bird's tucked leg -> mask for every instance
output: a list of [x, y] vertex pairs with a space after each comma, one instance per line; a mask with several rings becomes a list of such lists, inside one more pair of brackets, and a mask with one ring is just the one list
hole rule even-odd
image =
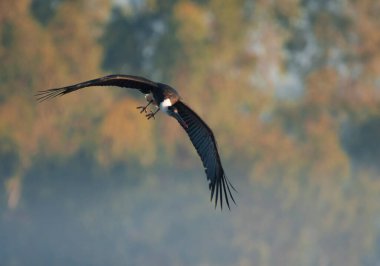
[[157, 113], [160, 109], [161, 108], [157, 108], [157, 110], [153, 112], [151, 110], [150, 113], [146, 114], [146, 116], [148, 120], [152, 118], [155, 119], [155, 114], [157, 114]]
[[148, 106], [152, 103], [153, 103], [153, 100], [150, 100], [146, 106], [139, 106], [135, 108], [137, 109], [141, 109], [140, 113], [144, 113], [143, 112], [147, 113], [147, 110], [146, 110]]

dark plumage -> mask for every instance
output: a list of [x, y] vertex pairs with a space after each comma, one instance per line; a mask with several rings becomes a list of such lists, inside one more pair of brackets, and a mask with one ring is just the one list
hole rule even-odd
[[[157, 83], [141, 77], [126, 75], [110, 75], [104, 77], [87, 81], [69, 86], [40, 91], [36, 95], [38, 101], [40, 102], [57, 96], [61, 96], [86, 87], [101, 86], [115, 86], [136, 89], [145, 94], [148, 102], [147, 106], [139, 106], [140, 112], [145, 112], [148, 119], [153, 118], [160, 109], [170, 116], [174, 117], [180, 124], [184, 128], [202, 161], [204, 167], [211, 192], [211, 201], [215, 193], [215, 208], [219, 198], [221, 209], [223, 206], [223, 197], [229, 209], [230, 207], [229, 198], [236, 204], [231, 192], [231, 188], [236, 191], [226, 176], [223, 170], [215, 139], [212, 131], [202, 119], [191, 109], [180, 100], [180, 96], [174, 88], [162, 83]], [[146, 109], [151, 103], [158, 107], [156, 111], [147, 113]]]

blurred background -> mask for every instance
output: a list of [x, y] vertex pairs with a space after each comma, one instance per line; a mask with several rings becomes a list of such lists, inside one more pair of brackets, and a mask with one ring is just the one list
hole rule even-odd
[[[372, 0], [285, 0], [281, 1], [223, 0], [117, 0], [0, 0], [0, 265], [35, 265], [306, 265], [317, 266], [340, 265], [380, 265], [380, 4]], [[40, 90], [72, 84], [111, 73], [141, 75], [153, 80], [171, 84], [214, 130], [225, 171], [238, 192], [235, 196], [238, 206], [229, 211], [214, 210], [201, 162], [186, 135], [175, 120], [159, 114], [156, 120], [148, 121], [135, 109], [146, 102], [139, 92], [116, 88], [91, 88], [37, 105], [33, 95]]]

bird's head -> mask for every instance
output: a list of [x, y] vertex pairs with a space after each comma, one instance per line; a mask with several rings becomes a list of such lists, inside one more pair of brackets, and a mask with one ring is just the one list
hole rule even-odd
[[184, 120], [180, 115], [177, 108], [173, 106], [169, 106], [167, 110], [167, 114], [175, 118], [184, 128], [188, 128], [188, 126], [186, 122]]

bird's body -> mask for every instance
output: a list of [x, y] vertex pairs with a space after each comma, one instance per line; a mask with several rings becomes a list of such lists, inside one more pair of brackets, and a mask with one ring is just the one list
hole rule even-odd
[[[38, 101], [43, 101], [54, 97], [63, 95], [86, 87], [101, 86], [115, 86], [136, 89], [145, 94], [145, 97], [148, 103], [146, 106], [141, 106], [137, 107], [141, 113], [145, 112], [148, 119], [154, 118], [156, 113], [161, 110], [166, 114], [175, 118], [185, 130], [189, 137], [202, 161], [209, 183], [209, 188], [211, 191], [211, 201], [215, 192], [215, 208], [219, 199], [222, 208], [224, 198], [229, 209], [229, 198], [235, 203], [230, 187], [235, 190], [225, 175], [220, 159], [215, 139], [211, 130], [203, 120], [192, 110], [187, 105], [183, 103], [177, 91], [170, 86], [162, 83], [154, 82], [142, 77], [127, 75], [110, 75], [104, 77], [83, 82], [69, 86], [41, 91], [36, 95]], [[152, 104], [158, 108], [155, 112], [147, 112], [147, 107]]]
[[159, 89], [154, 92], [152, 92], [153, 100], [160, 109], [166, 113], [168, 112], [168, 107], [174, 105], [179, 99], [180, 101], [180, 97], [177, 91], [173, 88], [165, 84], [161, 83], [157, 83], [159, 88]]

